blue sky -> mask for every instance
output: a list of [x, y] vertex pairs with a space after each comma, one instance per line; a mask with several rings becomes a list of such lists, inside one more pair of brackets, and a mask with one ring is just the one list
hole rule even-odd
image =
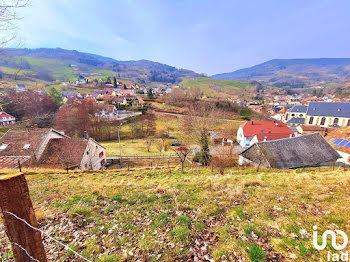
[[19, 13], [23, 18], [19, 25], [19, 34], [23, 46], [31, 48], [42, 47], [58, 47], [99, 54], [121, 60], [131, 60], [146, 59], [209, 74], [228, 72], [250, 66], [276, 58], [348, 57], [349, 57], [350, 0], [198, 0], [31, 0], [31, 5]]

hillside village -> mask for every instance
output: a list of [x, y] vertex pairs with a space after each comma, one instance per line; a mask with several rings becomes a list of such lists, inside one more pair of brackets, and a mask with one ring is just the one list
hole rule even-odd
[[[121, 150], [119, 154], [106, 156], [106, 152], [113, 151], [107, 147], [120, 147], [121, 134], [130, 139], [143, 139], [148, 149], [141, 157], [147, 157], [150, 151], [151, 143], [162, 139], [162, 146], [159, 151], [160, 156], [163, 152], [176, 157], [176, 149], [186, 145], [189, 149], [188, 160], [196, 162], [199, 154], [203, 154], [203, 145], [196, 144], [184, 137], [177, 138], [165, 130], [156, 133], [155, 118], [168, 115], [182, 122], [184, 118], [194, 117], [190, 111], [190, 103], [196, 103], [202, 108], [208, 107], [214, 98], [206, 96], [200, 88], [192, 87], [186, 90], [182, 87], [169, 84], [155, 87], [117, 80], [115, 76], [105, 80], [89, 78], [91, 74], [80, 74], [78, 80], [71, 83], [63, 82], [61, 91], [54, 87], [45, 91], [28, 89], [24, 84], [18, 84], [6, 93], [2, 92], [3, 108], [9, 108], [11, 112], [2, 111], [0, 115], [0, 124], [6, 130], [0, 141], [0, 151], [2, 168], [17, 168], [21, 166], [43, 167], [44, 166], [60, 167], [68, 170], [77, 168], [85, 170], [94, 170], [115, 167], [115, 163], [123, 166]], [[230, 105], [233, 109], [232, 113], [224, 109], [209, 117], [223, 118], [219, 122], [232, 121], [232, 126], [226, 130], [214, 130], [208, 124], [205, 128], [206, 141], [210, 142], [207, 154], [215, 159], [225, 151], [231, 151], [237, 158], [232, 157], [231, 166], [251, 164], [257, 166], [257, 160], [239, 161], [250, 147], [272, 141], [287, 140], [290, 147], [308, 141], [296, 138], [318, 132], [332, 147], [324, 148], [325, 142], [321, 141], [319, 147], [329, 151], [333, 158], [321, 162], [313, 161], [292, 167], [320, 166], [326, 162], [350, 164], [345, 144], [340, 147], [334, 143], [334, 139], [347, 138], [344, 134], [350, 126], [350, 103], [348, 98], [339, 99], [332, 96], [317, 97], [303, 93], [299, 95], [273, 95], [273, 91], [267, 89], [262, 93], [261, 85], [256, 85], [257, 98], [253, 99], [247, 95], [244, 100], [234, 95], [229, 95], [225, 98], [216, 98], [220, 103]], [[42, 115], [46, 115], [45, 108], [49, 108], [56, 117], [44, 117], [45, 121], [37, 118], [37, 112], [24, 112], [15, 107], [23, 106], [31, 96], [44, 105]], [[16, 105], [11, 102], [11, 97], [20, 97], [23, 102]], [[46, 140], [50, 132], [62, 136]], [[93, 143], [102, 150], [87, 150]], [[50, 153], [58, 157], [42, 157], [43, 152]], [[126, 132], [120, 131], [122, 125], [130, 129]], [[182, 127], [178, 124], [173, 130], [177, 133]], [[210, 163], [209, 159], [198, 163], [206, 165]], [[87, 89], [92, 90], [86, 94], [78, 91]], [[70, 152], [64, 152], [68, 144], [71, 148]], [[138, 122], [141, 126], [141, 131], [135, 127]], [[132, 146], [133, 141], [126, 143], [126, 147]], [[239, 112], [240, 116], [239, 120], [234, 112]], [[232, 148], [232, 150], [223, 150], [222, 147]], [[242, 111], [250, 112], [246, 117]], [[294, 157], [300, 158], [296, 150]], [[70, 115], [77, 110], [78, 115]], [[43, 132], [46, 138], [40, 138]], [[18, 135], [23, 131], [26, 135]], [[344, 130], [339, 136], [339, 130]], [[104, 146], [109, 141], [115, 141]], [[65, 158], [58, 156], [66, 154]], [[223, 158], [228, 157], [226, 152]], [[85, 154], [90, 154], [86, 159]], [[71, 163], [66, 159], [72, 159]], [[126, 163], [130, 162], [125, 158]]]
[[0, 0], [0, 262], [159, 262], [281, 262], [350, 261], [350, 99], [349, 17], [350, 1], [173, 1], [97, 1]]

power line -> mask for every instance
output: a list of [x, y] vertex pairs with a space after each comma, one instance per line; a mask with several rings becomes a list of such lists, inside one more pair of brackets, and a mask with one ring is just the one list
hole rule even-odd
[[45, 232], [35, 227], [30, 224], [25, 220], [12, 213], [8, 211], [4, 211], [1, 213], [5, 213], [10, 215], [16, 218], [16, 219], [21, 221], [29, 227], [43, 234], [60, 245], [64, 247], [65, 247], [66, 250], [69, 250], [79, 257], [85, 261], [90, 262], [92, 262], [75, 251], [67, 245], [66, 245], [60, 241], [55, 239]]

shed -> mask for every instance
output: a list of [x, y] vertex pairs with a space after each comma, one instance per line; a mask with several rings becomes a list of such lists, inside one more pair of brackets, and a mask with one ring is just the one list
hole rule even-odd
[[305, 167], [325, 165], [335, 162], [338, 158], [342, 158], [325, 139], [320, 133], [311, 133], [303, 136], [256, 143], [245, 150], [240, 154], [239, 163], [240, 165], [249, 164], [255, 166], [259, 165], [269, 168], [276, 168], [281, 169]]

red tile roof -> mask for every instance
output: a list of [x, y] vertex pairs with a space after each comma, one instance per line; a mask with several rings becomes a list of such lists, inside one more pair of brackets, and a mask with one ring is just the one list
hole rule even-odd
[[[278, 121], [249, 121], [240, 126], [243, 128], [244, 136], [247, 137], [252, 137], [256, 135], [257, 135], [258, 139], [262, 136], [265, 137], [265, 136], [273, 138], [274, 137], [278, 137], [274, 139], [287, 138], [288, 138], [293, 134], [291, 130], [287, 127], [287, 125], [282, 122]], [[273, 139], [268, 139], [271, 140]]]

